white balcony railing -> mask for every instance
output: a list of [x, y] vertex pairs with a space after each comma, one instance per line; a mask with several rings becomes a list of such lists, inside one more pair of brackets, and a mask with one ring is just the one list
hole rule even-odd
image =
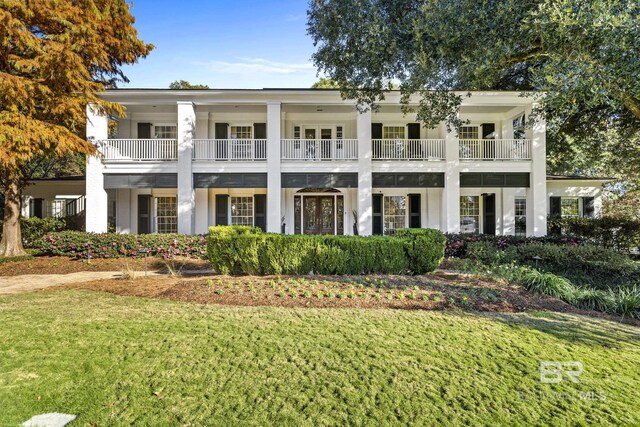
[[281, 160], [288, 160], [358, 160], [357, 139], [325, 139], [321, 140], [311, 139], [283, 139], [281, 142]]
[[194, 139], [194, 143], [193, 160], [222, 161], [265, 161], [267, 154], [267, 139]]
[[105, 161], [173, 161], [177, 160], [177, 139], [109, 139], [107, 140], [98, 141], [98, 147]]
[[477, 139], [471, 140], [462, 138], [459, 142], [459, 150], [460, 160], [531, 160], [531, 140], [527, 139], [487, 139], [481, 140]]
[[372, 139], [373, 160], [443, 160], [445, 157], [444, 139]]

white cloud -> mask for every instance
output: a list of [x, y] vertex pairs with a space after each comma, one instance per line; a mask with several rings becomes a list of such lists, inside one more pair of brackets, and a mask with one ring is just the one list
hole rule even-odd
[[315, 68], [311, 62], [303, 63], [288, 63], [273, 61], [261, 58], [235, 58], [235, 61], [219, 61], [199, 62], [194, 65], [206, 66], [214, 72], [251, 74], [255, 75], [258, 73], [265, 74], [286, 75], [304, 73], [315, 72]]

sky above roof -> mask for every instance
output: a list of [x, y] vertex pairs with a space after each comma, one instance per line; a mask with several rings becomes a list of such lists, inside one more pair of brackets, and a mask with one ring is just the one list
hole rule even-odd
[[149, 56], [138, 63], [124, 68], [130, 83], [118, 86], [132, 88], [167, 88], [173, 80], [186, 80], [193, 84], [205, 84], [214, 88], [310, 87], [318, 78], [310, 58], [314, 50], [311, 39], [306, 33], [306, 14], [307, 2], [303, 0], [210, 0], [206, 1], [184, 0], [178, 2], [165, 0], [134, 0], [132, 10], [136, 20], [135, 26], [141, 39], [156, 46]]

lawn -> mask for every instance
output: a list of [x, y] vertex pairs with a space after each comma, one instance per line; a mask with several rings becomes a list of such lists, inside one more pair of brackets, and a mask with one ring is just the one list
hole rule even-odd
[[[39, 413], [55, 411], [80, 414], [74, 425], [190, 425], [217, 424], [268, 425], [391, 424], [408, 423], [423, 425], [445, 424], [564, 425], [569, 424], [640, 425], [640, 328], [576, 315], [544, 312], [506, 313], [372, 309], [335, 309], [221, 306], [122, 296], [85, 290], [60, 290], [0, 297], [0, 422], [13, 426]], [[539, 377], [540, 360], [577, 361], [585, 366], [580, 383], [541, 384]]]

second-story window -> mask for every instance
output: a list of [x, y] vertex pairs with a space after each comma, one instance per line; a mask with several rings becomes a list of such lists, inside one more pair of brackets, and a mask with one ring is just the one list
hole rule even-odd
[[384, 126], [383, 129], [383, 139], [404, 139], [405, 137], [405, 127], [403, 126]]
[[177, 139], [177, 126], [171, 125], [158, 125], [154, 127], [155, 133], [155, 138], [160, 139]]
[[231, 126], [230, 129], [230, 138], [233, 139], [252, 139], [252, 135], [253, 127], [251, 126]]

